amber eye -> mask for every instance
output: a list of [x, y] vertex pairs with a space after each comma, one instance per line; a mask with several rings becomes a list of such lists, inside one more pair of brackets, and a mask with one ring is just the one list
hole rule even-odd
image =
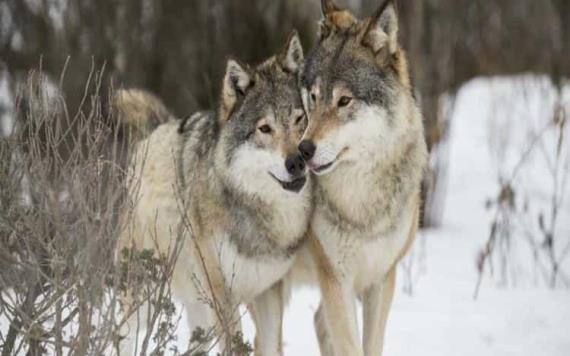
[[268, 134], [272, 132], [272, 130], [270, 126], [266, 124], [264, 125], [263, 125], [258, 128], [260, 132], [265, 133], [263, 134]]
[[346, 96], [342, 96], [339, 100], [338, 103], [338, 107], [344, 107], [348, 105], [349, 105], [352, 100], [352, 98]]
[[295, 125], [296, 125], [300, 124], [303, 119], [305, 115], [306, 114], [301, 114], [301, 115], [297, 117], [295, 121]]

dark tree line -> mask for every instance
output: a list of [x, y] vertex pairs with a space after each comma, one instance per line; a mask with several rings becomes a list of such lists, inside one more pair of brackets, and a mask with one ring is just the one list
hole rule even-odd
[[296, 27], [305, 35], [313, 32], [305, 27], [313, 17], [306, 12], [306, 5], [301, 9], [295, 9], [291, 1], [197, 1], [105, 0], [97, 1], [85, 0], [59, 1], [37, 0], [38, 6], [29, 6], [28, 2], [19, 0], [2, 0], [0, 7], [1, 18], [9, 19], [0, 29], [0, 61], [10, 73], [17, 76], [39, 66], [40, 58], [43, 72], [57, 79], [65, 68], [64, 92], [71, 107], [76, 107], [81, 98], [87, 77], [92, 67], [98, 69], [105, 68], [106, 84], [112, 83], [116, 86], [143, 87], [164, 98], [168, 107], [180, 116], [199, 108], [210, 107], [215, 100], [225, 61], [231, 54], [245, 61], [258, 61], [279, 48], [284, 42], [291, 28]]

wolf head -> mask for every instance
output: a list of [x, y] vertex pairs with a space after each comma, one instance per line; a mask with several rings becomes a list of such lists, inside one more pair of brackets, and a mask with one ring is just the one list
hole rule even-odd
[[246, 192], [253, 193], [282, 191], [299, 192], [307, 181], [305, 164], [297, 150], [297, 146], [306, 127], [307, 122], [298, 88], [298, 73], [303, 63], [303, 53], [298, 34], [293, 31], [281, 53], [252, 68], [235, 60], [228, 60], [221, 96], [219, 114], [221, 130], [221, 151], [224, 174], [233, 185]]
[[404, 55], [397, 42], [398, 22], [394, 6], [386, 0], [372, 17], [359, 21], [349, 10], [340, 10], [329, 0], [323, 0], [322, 5], [324, 17], [320, 24], [319, 42], [306, 59], [300, 82], [303, 102], [309, 115], [309, 122], [299, 149], [312, 171], [319, 175], [328, 173], [340, 164], [377, 161], [382, 158], [389, 159], [412, 125], [421, 126], [421, 121], [411, 94], [407, 65]]

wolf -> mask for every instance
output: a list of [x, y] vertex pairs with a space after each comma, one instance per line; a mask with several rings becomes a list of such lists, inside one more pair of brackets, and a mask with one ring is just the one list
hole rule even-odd
[[[306, 234], [312, 205], [312, 189], [307, 167], [297, 148], [307, 124], [307, 120], [298, 88], [298, 74], [303, 62], [303, 52], [298, 34], [294, 30], [281, 52], [256, 66], [246, 65], [234, 59], [228, 59], [217, 111], [196, 113], [181, 123], [171, 119], [157, 127], [148, 138], [138, 143], [131, 165], [131, 171], [135, 171], [130, 197], [134, 205], [128, 226], [120, 236], [117, 251], [127, 249], [151, 249], [159, 255], [168, 254], [182, 235], [182, 242], [173, 272], [171, 286], [174, 296], [183, 301], [191, 331], [198, 327], [206, 330], [214, 326], [219, 333], [230, 325], [229, 338], [239, 329], [238, 304], [248, 304], [255, 323], [263, 322], [264, 328], [258, 328], [255, 343], [256, 355], [275, 355], [280, 353], [280, 340], [270, 339], [281, 326], [280, 281], [290, 268]], [[152, 107], [153, 100], [123, 94], [125, 101], [118, 103], [128, 112], [129, 106], [135, 116], [157, 115], [166, 111]], [[148, 131], [148, 125], [131, 125], [135, 119], [124, 119], [138, 136]], [[132, 344], [133, 321], [131, 319], [129, 339]]]
[[[386, 322], [395, 287], [396, 265], [412, 244], [418, 224], [420, 183], [427, 163], [427, 151], [423, 133], [422, 116], [412, 93], [405, 54], [397, 42], [398, 21], [394, 6], [386, 0], [371, 17], [359, 21], [349, 10], [340, 9], [330, 0], [322, 0], [323, 17], [317, 45], [307, 56], [300, 77], [300, 92], [310, 121], [298, 147], [314, 176], [314, 212], [311, 218], [307, 252], [303, 251], [291, 272], [292, 279], [314, 270], [321, 291], [322, 301], [315, 314], [314, 320], [322, 355], [381, 355]], [[355, 303], [358, 298], [363, 302], [363, 338], [360, 342]]]

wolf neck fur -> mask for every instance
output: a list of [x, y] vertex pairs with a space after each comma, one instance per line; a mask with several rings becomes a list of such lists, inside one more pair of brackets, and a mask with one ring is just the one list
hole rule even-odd
[[379, 158], [376, 162], [348, 163], [340, 164], [336, 170], [327, 175], [317, 178], [316, 197], [316, 205], [322, 208], [327, 219], [341, 231], [362, 233], [371, 232], [375, 234], [389, 232], [397, 225], [398, 219], [410, 200], [416, 193], [426, 160], [425, 147], [420, 130], [411, 127], [403, 139], [405, 143], [389, 157]]
[[[296, 209], [302, 206], [295, 206], [291, 207], [287, 204], [269, 202], [259, 197], [241, 193], [234, 189], [230, 185], [226, 185], [225, 199], [227, 206], [232, 207], [227, 211], [232, 215], [231, 219], [235, 225], [235, 232], [232, 236], [232, 240], [238, 248], [239, 252], [249, 256], [257, 256], [270, 254], [274, 256], [279, 255], [286, 258], [290, 257], [302, 244], [305, 231], [292, 231], [287, 228], [284, 209]], [[305, 219], [309, 212], [302, 214], [295, 214], [296, 218]], [[296, 205], [300, 205], [297, 201]]]

